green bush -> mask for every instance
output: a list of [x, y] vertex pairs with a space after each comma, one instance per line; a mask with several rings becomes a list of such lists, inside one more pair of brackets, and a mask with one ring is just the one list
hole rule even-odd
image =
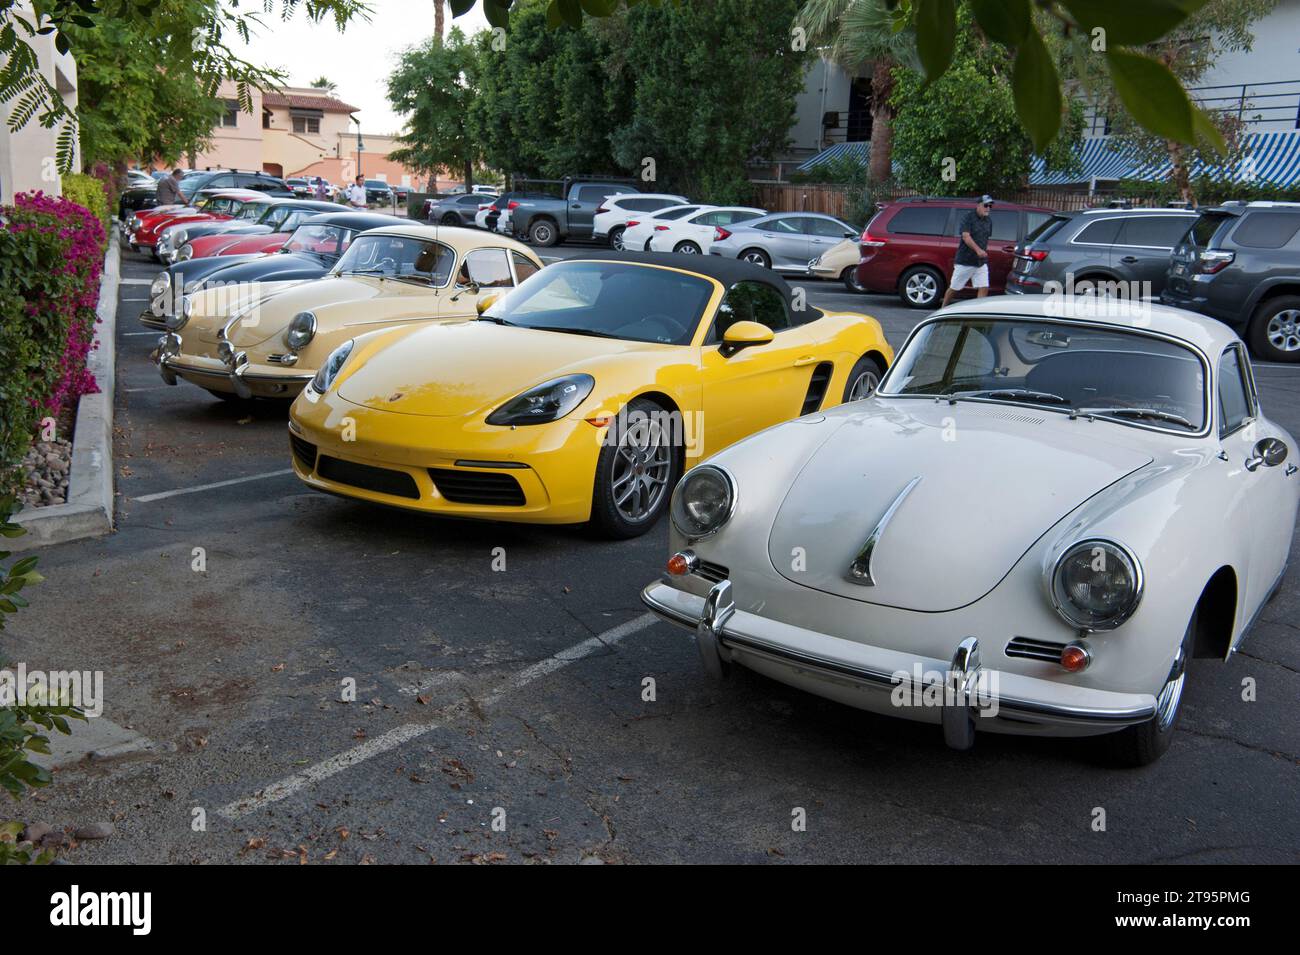
[[0, 472], [0, 500], [16, 495], [21, 475], [20, 464], [39, 429], [42, 418], [73, 409], [80, 395], [98, 390], [93, 377], [86, 371], [86, 358], [92, 347], [105, 236], [101, 225], [89, 210], [68, 200], [38, 193], [17, 195], [14, 205], [0, 207], [0, 332]]
[[107, 188], [101, 179], [85, 174], [75, 173], [62, 176], [62, 189], [64, 198], [90, 211], [100, 222], [103, 228], [105, 239], [111, 234], [111, 218]]

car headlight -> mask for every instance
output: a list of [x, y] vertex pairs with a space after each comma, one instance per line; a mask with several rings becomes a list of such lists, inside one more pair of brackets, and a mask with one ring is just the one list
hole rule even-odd
[[312, 388], [318, 393], [323, 394], [329, 389], [349, 357], [354, 345], [354, 340], [350, 339], [339, 346], [329, 355], [316, 374], [311, 383]]
[[574, 374], [555, 379], [539, 385], [515, 397], [488, 416], [486, 423], [493, 425], [529, 425], [553, 422], [573, 411], [591, 392], [594, 386], [594, 377], [584, 374]]
[[150, 296], [156, 298], [166, 294], [170, 290], [171, 282], [171, 278], [168, 272], [162, 271], [155, 279], [151, 285], [150, 290]]
[[193, 308], [192, 299], [187, 296], [182, 298], [182, 300], [176, 314], [168, 316], [166, 320], [167, 327], [172, 331], [178, 331], [185, 326], [192, 314]]
[[1055, 609], [1065, 622], [1078, 629], [1101, 631], [1113, 630], [1130, 618], [1140, 602], [1143, 584], [1141, 567], [1136, 558], [1126, 549], [1111, 541], [1095, 539], [1078, 542], [1067, 549], [1056, 561], [1049, 580], [1049, 592]]
[[192, 244], [186, 243], [180, 247], [176, 255], [177, 261], [185, 261], [190, 259], [193, 257], [194, 251]]
[[312, 311], [304, 311], [296, 314], [292, 320], [285, 334], [285, 342], [290, 349], [296, 351], [308, 344], [315, 335], [317, 328], [317, 319]]
[[734, 510], [736, 499], [735, 482], [727, 471], [715, 465], [704, 465], [691, 470], [679, 484], [673, 496], [670, 511], [672, 521], [676, 529], [692, 541], [713, 535], [729, 520]]
[[138, 216], [133, 215], [129, 221], [128, 226], [129, 231], [133, 232], [138, 231], [141, 226], [141, 221]]

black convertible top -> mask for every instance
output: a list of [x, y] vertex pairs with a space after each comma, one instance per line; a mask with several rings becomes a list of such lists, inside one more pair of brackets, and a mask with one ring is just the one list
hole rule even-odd
[[396, 216], [378, 213], [342, 210], [335, 212], [325, 212], [305, 220], [305, 224], [318, 225], [332, 225], [351, 230], [363, 231], [388, 226], [403, 224], [416, 224], [411, 220]]
[[[678, 253], [640, 252], [605, 250], [593, 250], [560, 261], [565, 262], [590, 261], [620, 261], [673, 267], [715, 279], [727, 290], [740, 281], [762, 282], [779, 292], [793, 314], [792, 289], [780, 275], [767, 269], [742, 260], [707, 254], [687, 255]], [[803, 322], [822, 315], [821, 311], [805, 307], [804, 312], [816, 312], [811, 316], [804, 315]]]

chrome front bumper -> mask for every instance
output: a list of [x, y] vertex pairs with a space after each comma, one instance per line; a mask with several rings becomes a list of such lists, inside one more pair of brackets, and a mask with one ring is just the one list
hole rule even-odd
[[253, 398], [254, 392], [251, 383], [302, 387], [315, 376], [311, 374], [287, 375], [270, 375], [251, 372], [247, 353], [235, 350], [226, 340], [219, 345], [220, 362], [210, 360], [211, 364], [204, 366], [189, 365], [180, 361], [181, 338], [170, 332], [160, 337], [157, 347], [150, 357], [158, 365], [161, 377], [168, 385], [176, 385], [179, 377], [206, 379], [226, 379], [237, 396], [244, 399]]
[[[786, 667], [800, 674], [892, 693], [912, 674], [939, 675], [943, 684], [941, 723], [947, 744], [963, 750], [973, 745], [976, 725], [1002, 732], [1015, 732], [1014, 724], [1065, 728], [1075, 735], [1107, 732], [1151, 720], [1155, 711], [1155, 696], [1085, 688], [982, 666], [978, 638], [966, 637], [957, 642], [951, 660], [931, 659], [817, 632], [737, 609], [730, 580], [717, 583], [704, 598], [658, 581], [642, 590], [642, 603], [664, 619], [694, 631], [703, 667], [711, 676], [722, 676], [733, 661], [753, 657]], [[976, 719], [982, 713], [999, 719]], [[893, 715], [908, 716], [907, 712], [893, 710]]]

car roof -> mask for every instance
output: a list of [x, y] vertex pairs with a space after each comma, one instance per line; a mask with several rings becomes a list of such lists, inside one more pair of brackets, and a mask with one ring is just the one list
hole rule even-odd
[[1185, 215], [1194, 217], [1199, 214], [1198, 210], [1186, 208], [1166, 207], [1142, 207], [1140, 208], [1098, 208], [1059, 213], [1057, 215], [1073, 217], [1099, 216], [1160, 215]]
[[304, 220], [304, 224], [317, 225], [334, 225], [348, 229], [362, 231], [389, 226], [399, 226], [409, 221], [398, 217], [385, 214], [355, 211], [332, 211], [319, 214]]
[[380, 226], [373, 230], [388, 235], [404, 236], [426, 240], [437, 240], [466, 252], [478, 248], [491, 247], [504, 248], [525, 253], [531, 259], [538, 258], [536, 253], [526, 245], [503, 235], [474, 228], [421, 224], [395, 217], [401, 224]]
[[1116, 300], [1100, 297], [1052, 295], [1012, 296], [1000, 295], [957, 303], [934, 314], [938, 317], [961, 317], [978, 316], [1024, 318], [1051, 318], [1109, 325], [1118, 328], [1159, 333], [1188, 343], [1202, 350], [1213, 362], [1225, 347], [1241, 340], [1228, 326], [1212, 318], [1184, 310], [1149, 302], [1117, 304]]
[[221, 188], [217, 189], [205, 189], [197, 191], [196, 196], [202, 196], [206, 198], [218, 197], [242, 199], [258, 199], [262, 198], [271, 199], [265, 193], [255, 190], [232, 188]]
[[741, 281], [757, 281], [774, 287], [788, 299], [792, 291], [783, 278], [774, 272], [742, 260], [713, 255], [686, 256], [674, 253], [616, 251], [612, 250], [594, 250], [563, 260], [567, 262], [588, 261], [615, 261], [644, 265], [665, 266], [714, 278], [727, 288]]
[[[941, 208], [974, 208], [978, 202], [978, 197], [931, 197], [913, 196], [884, 201], [880, 204], [884, 208], [893, 208], [922, 207], [929, 205]], [[995, 198], [993, 208], [1006, 207], [1031, 211], [1050, 213], [1057, 212], [1050, 207], [1020, 203], [1009, 200], [999, 200]]]

